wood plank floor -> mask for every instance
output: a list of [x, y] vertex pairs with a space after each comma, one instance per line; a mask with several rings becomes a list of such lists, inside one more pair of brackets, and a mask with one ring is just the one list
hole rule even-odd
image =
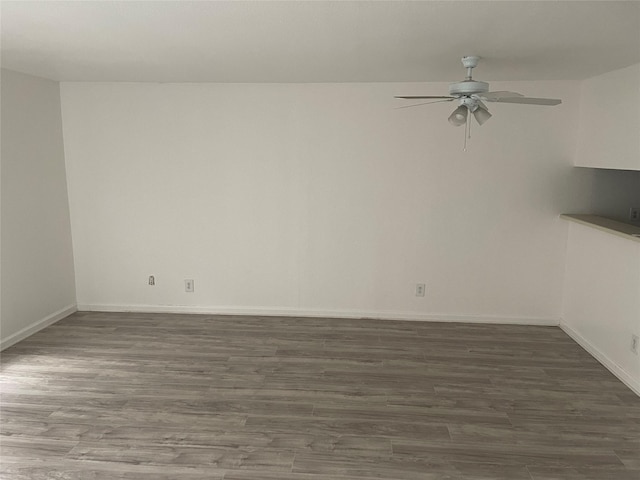
[[515, 326], [387, 321], [144, 314], [76, 313], [1, 353], [1, 452], [0, 477], [5, 480], [71, 479], [356, 480], [378, 479], [397, 480], [640, 480], [640, 399], [556, 327]]

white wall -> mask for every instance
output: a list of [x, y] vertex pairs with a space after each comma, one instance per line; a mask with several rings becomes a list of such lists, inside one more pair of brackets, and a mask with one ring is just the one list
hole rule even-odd
[[[563, 98], [561, 107], [492, 105], [493, 118], [482, 127], [474, 126], [467, 153], [462, 151], [463, 129], [450, 126], [445, 119], [455, 106], [451, 103], [397, 110], [393, 95], [444, 92], [446, 84], [156, 84], [62, 83], [61, 94], [79, 308], [343, 315], [557, 323], [560, 316], [567, 225], [556, 214], [575, 210], [589, 201], [572, 188], [577, 83], [570, 82], [492, 83], [494, 90], [515, 90], [527, 95]], [[427, 283], [426, 298], [413, 296], [416, 282]], [[184, 293], [183, 279], [195, 279], [195, 293]], [[147, 276], [156, 275], [156, 287], [147, 286]]]
[[75, 304], [75, 290], [73, 260], [62, 134], [59, 87], [58, 83], [2, 69], [1, 82], [1, 158], [2, 162], [1, 197], [1, 308], [0, 337], [3, 348], [21, 339], [73, 311]]
[[563, 320], [562, 325], [565, 330], [599, 360], [640, 395], [640, 357], [631, 351], [632, 334], [640, 335], [640, 243], [576, 223], [570, 222]]
[[[636, 392], [640, 395], [640, 358], [632, 353], [629, 348], [632, 333], [640, 335], [640, 244], [581, 225], [570, 224], [569, 233], [562, 328]], [[629, 207], [640, 207], [640, 63], [581, 81], [575, 165], [600, 168], [592, 172], [589, 212], [629, 222]]]
[[636, 64], [582, 81], [580, 89], [579, 130], [575, 161], [578, 166], [636, 170], [640, 170], [640, 97], [640, 64]]

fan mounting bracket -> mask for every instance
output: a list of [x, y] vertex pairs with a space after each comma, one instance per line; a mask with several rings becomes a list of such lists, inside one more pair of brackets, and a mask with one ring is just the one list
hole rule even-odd
[[479, 59], [480, 61], [480, 56], [464, 56], [461, 61], [462, 61], [463, 66], [466, 68], [475, 68], [478, 64]]

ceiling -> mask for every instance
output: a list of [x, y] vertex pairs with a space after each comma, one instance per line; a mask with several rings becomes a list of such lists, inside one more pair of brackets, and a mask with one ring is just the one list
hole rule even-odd
[[473, 53], [484, 57], [474, 75], [482, 80], [578, 80], [640, 62], [640, 2], [636, 1], [486, 1], [259, 1], [255, 2], [233, 1], [57, 1], [1, 1], [1, 61], [4, 68], [62, 81], [234, 82], [367, 82], [390, 81], [458, 81], [465, 75], [459, 57]]

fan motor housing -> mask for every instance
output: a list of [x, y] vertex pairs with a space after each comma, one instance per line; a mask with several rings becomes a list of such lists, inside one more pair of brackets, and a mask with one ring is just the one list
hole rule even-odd
[[489, 88], [489, 84], [485, 82], [473, 80], [466, 80], [461, 82], [451, 83], [449, 87], [449, 91], [450, 95], [468, 95], [480, 93], [484, 93], [488, 92]]

